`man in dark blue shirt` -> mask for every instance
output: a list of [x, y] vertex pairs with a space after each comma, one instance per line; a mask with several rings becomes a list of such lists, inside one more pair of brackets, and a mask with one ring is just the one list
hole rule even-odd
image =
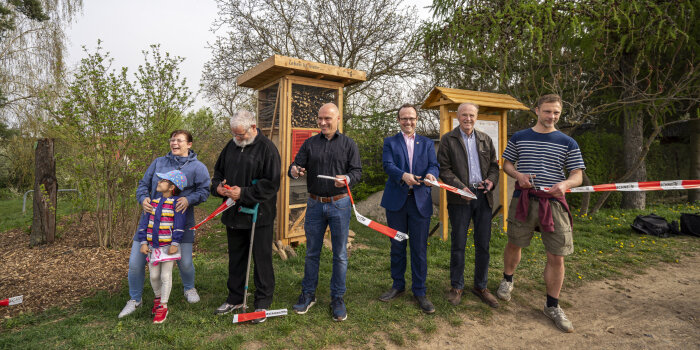
[[[292, 307], [297, 314], [305, 314], [315, 302], [315, 292], [317, 285], [321, 249], [326, 228], [330, 226], [333, 257], [333, 265], [330, 289], [331, 295], [331, 307], [334, 321], [343, 321], [348, 317], [343, 297], [346, 290], [345, 282], [347, 269], [347, 243], [350, 219], [352, 211], [351, 202], [345, 187], [345, 181], [352, 186], [361, 179], [361, 165], [358, 147], [352, 139], [338, 132], [338, 125], [340, 118], [340, 111], [334, 103], [327, 103], [320, 108], [317, 121], [322, 133], [305, 140], [289, 169], [288, 176], [295, 178], [307, 175], [307, 187], [309, 194], [304, 225], [307, 247], [304, 277], [302, 281], [302, 292], [297, 303]], [[337, 180], [318, 179], [317, 175], [326, 175], [335, 176]]]

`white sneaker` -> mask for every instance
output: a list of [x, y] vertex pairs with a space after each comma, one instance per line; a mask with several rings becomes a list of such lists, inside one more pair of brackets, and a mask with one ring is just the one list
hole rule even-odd
[[188, 303], [196, 303], [200, 301], [200, 298], [195, 288], [194, 288], [184, 291], [184, 295]]
[[510, 301], [511, 299], [511, 293], [514, 289], [513, 282], [508, 282], [504, 277], [500, 283], [499, 287], [496, 293], [498, 297], [499, 298], [505, 301]]
[[553, 320], [556, 326], [561, 330], [565, 332], [570, 333], [574, 331], [573, 324], [569, 321], [564, 312], [559, 306], [553, 307], [546, 307], [546, 303], [543, 311], [546, 316]]
[[125, 306], [120, 313], [119, 312], [118, 318], [122, 318], [136, 311], [136, 307], [137, 308], [142, 306], [142, 301], [128, 300]]

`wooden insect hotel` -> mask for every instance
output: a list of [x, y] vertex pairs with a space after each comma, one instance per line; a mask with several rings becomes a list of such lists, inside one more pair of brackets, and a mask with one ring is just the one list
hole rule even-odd
[[[507, 114], [509, 110], [529, 110], [529, 108], [513, 97], [509, 95], [439, 87], [435, 87], [428, 96], [422, 105], [423, 109], [440, 109], [440, 137], [459, 125], [457, 118], [457, 109], [460, 104], [467, 102], [480, 105], [477, 122], [475, 128], [488, 134], [491, 138], [495, 146], [500, 170], [499, 182], [496, 189], [497, 195], [494, 202], [494, 206], [503, 205], [499, 212], [503, 214], [503, 229], [507, 230], [508, 200], [508, 178], [503, 169], [503, 163], [502, 154], [507, 144]], [[448, 238], [448, 219], [446, 194], [441, 190], [440, 195], [440, 208], [439, 217], [444, 241]]]
[[282, 174], [280, 190], [278, 194], [276, 228], [276, 240], [281, 240], [285, 246], [305, 241], [304, 224], [307, 197], [306, 178], [292, 179], [285, 174], [304, 141], [308, 138], [321, 132], [317, 124], [318, 111], [323, 104], [330, 102], [335, 103], [341, 112], [339, 129], [342, 133], [343, 87], [366, 81], [366, 72], [277, 55], [274, 55], [238, 77], [237, 82], [239, 86], [252, 88], [257, 91], [257, 110], [258, 126], [264, 135], [271, 139], [276, 145], [280, 153]]

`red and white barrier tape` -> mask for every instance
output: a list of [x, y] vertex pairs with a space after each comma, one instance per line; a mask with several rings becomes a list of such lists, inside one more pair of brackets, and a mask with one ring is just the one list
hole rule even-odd
[[[191, 228], [191, 230], [195, 230], [208, 221], [212, 219], [217, 216], [224, 211], [235, 205], [236, 202], [232, 199], [231, 198], [227, 198], [221, 205], [208, 216], [198, 224]], [[230, 186], [226, 185], [224, 185], [224, 187], [230, 190], [231, 188]]]
[[[668, 190], [700, 189], [700, 180], [671, 180], [669, 181], [654, 181], [640, 182], [616, 183], [588, 186], [584, 186], [572, 188], [566, 191], [568, 193], [600, 192], [621, 191], [625, 192], [630, 191], [645, 191]], [[536, 187], [536, 189], [548, 191], [549, 187]]]
[[422, 181], [446, 190], [468, 198], [475, 199], [477, 198], [472, 192], [468, 190], [466, 191], [459, 189], [455, 187], [441, 182], [430, 180], [426, 178], [422, 180]]
[[270, 317], [282, 316], [287, 315], [287, 309], [278, 309], [276, 310], [268, 310], [252, 312], [248, 313], [236, 314], [233, 317], [233, 323], [240, 323], [248, 321]]
[[[366, 226], [389, 237], [398, 241], [402, 241], [409, 238], [407, 234], [376, 222], [358, 213], [355, 206], [354, 200], [348, 185], [348, 182], [345, 180], [344, 182], [347, 190], [350, 197], [353, 208], [357, 221]], [[332, 176], [322, 175], [317, 175], [318, 178], [328, 179], [334, 181], [338, 179]]]
[[10, 306], [20, 304], [23, 302], [23, 297], [21, 294], [20, 296], [16, 296], [14, 297], [1, 300], [0, 301], [0, 306]]

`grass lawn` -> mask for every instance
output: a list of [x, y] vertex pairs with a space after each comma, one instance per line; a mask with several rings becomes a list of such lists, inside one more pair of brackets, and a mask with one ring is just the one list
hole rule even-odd
[[[299, 295], [304, 263], [304, 246], [298, 248], [299, 257], [282, 261], [275, 255], [276, 293], [272, 309], [289, 308], [289, 316], [273, 318], [260, 325], [243, 324], [232, 325], [230, 315], [215, 317], [212, 313], [226, 298], [227, 261], [224, 228], [220, 225], [215, 227], [216, 234], [200, 237], [199, 244], [207, 253], [196, 255], [194, 259], [197, 271], [196, 283], [202, 302], [190, 305], [185, 302], [179, 277], [175, 274], [168, 319], [163, 325], [152, 325], [149, 311], [153, 296], [147, 278], [144, 293], [144, 305], [136, 313], [121, 320], [116, 317], [128, 298], [126, 280], [120, 294], [100, 293], [69, 309], [56, 308], [40, 314], [26, 314], [0, 321], [0, 348], [152, 348], [160, 346], [168, 348], [245, 348], [255, 345], [271, 348], [321, 348], [333, 345], [343, 347], [382, 347], [385, 343], [372, 335], [382, 333], [389, 334], [388, 340], [396, 345], [410, 346], [412, 341], [428, 337], [437, 330], [438, 323], [456, 327], [462, 323], [462, 315], [475, 319], [489, 318], [494, 312], [509, 312], [502, 309], [491, 309], [466, 293], [462, 304], [454, 308], [443, 297], [449, 288], [449, 243], [434, 237], [429, 240], [428, 294], [437, 308], [434, 315], [422, 314], [408, 295], [391, 303], [381, 303], [376, 298], [392, 284], [389, 275], [389, 242], [387, 238], [362, 226], [353, 220], [351, 227], [357, 234], [355, 243], [366, 245], [366, 249], [353, 250], [349, 260], [346, 300], [349, 316], [346, 322], [332, 322], [329, 309], [329, 284], [331, 269], [331, 252], [323, 251], [316, 305], [305, 315], [296, 315], [290, 310]], [[682, 204], [637, 211], [606, 210], [592, 216], [576, 216], [574, 227], [575, 253], [566, 260], [567, 274], [564, 289], [578, 286], [592, 280], [635, 274], [658, 262], [682, 263], [684, 256], [700, 251], [700, 239], [684, 237], [662, 239], [634, 234], [629, 226], [636, 215], [653, 212], [670, 220], [677, 220], [681, 212], [698, 212], [698, 206]], [[544, 295], [544, 286], [541, 275], [545, 263], [543, 247], [537, 234], [531, 246], [523, 250], [522, 261], [516, 274], [515, 299], [531, 291]], [[491, 262], [489, 276], [489, 289], [496, 290], [502, 271], [502, 252], [507, 239], [502, 231], [494, 228], [491, 244]], [[470, 284], [473, 268], [473, 247], [468, 243], [465, 279]], [[562, 300], [564, 306], [575, 301]], [[501, 226], [497, 219], [493, 227]], [[410, 283], [410, 271], [406, 272]]]
[[[22, 213], [23, 200], [22, 196], [9, 195], [0, 200], [0, 232], [16, 228], [25, 228], [28, 233], [31, 226], [33, 214], [33, 193], [27, 194], [26, 207], [26, 213]], [[57, 213], [59, 217], [77, 212], [77, 205], [75, 205], [74, 200], [77, 196], [75, 193], [66, 193], [62, 192], [58, 194]], [[57, 234], [61, 234], [61, 227], [57, 227]]]

